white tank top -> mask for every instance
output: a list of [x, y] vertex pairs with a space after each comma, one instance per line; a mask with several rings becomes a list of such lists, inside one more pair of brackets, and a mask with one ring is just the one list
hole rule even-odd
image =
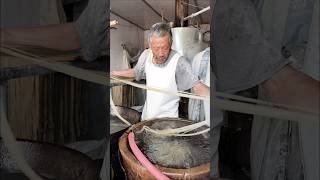
[[[146, 82], [147, 86], [159, 88], [164, 90], [173, 91], [177, 91], [177, 86], [175, 76], [176, 69], [177, 63], [181, 55], [177, 53], [173, 56], [166, 66], [162, 67], [159, 67], [152, 63], [153, 54], [151, 50], [145, 64]], [[173, 117], [177, 118], [178, 114], [179, 96], [175, 96], [169, 95], [163, 93], [147, 90], [147, 95], [142, 115], [142, 120], [147, 120], [155, 118], [166, 117]]]

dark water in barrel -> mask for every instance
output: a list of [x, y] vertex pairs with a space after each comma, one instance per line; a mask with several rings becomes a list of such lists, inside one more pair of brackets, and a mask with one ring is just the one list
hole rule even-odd
[[[178, 137], [158, 135], [150, 132], [142, 131], [144, 132], [135, 132], [135, 139], [139, 148], [148, 159], [153, 163], [164, 167], [175, 168], [190, 168], [204, 164], [210, 162], [209, 139], [209, 134], [200, 135], [188, 137]], [[153, 129], [158, 129], [174, 128], [182, 126], [176, 121], [172, 122], [166, 121], [164, 122], [159, 122], [150, 126]]]

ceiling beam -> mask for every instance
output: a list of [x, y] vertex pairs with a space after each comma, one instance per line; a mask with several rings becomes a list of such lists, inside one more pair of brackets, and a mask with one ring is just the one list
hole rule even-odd
[[111, 10], [110, 11], [111, 13], [117, 16], [130, 23], [136, 26], [142, 30], [144, 31], [147, 30], [143, 27], [132, 21], [125, 17], [124, 17], [117, 13]]
[[184, 3], [189, 3], [189, 0], [175, 0], [175, 26], [178, 27], [184, 27], [188, 26], [188, 22], [187, 21], [183, 21], [183, 18], [187, 16], [188, 16], [188, 6], [184, 6]]
[[151, 10], [162, 18], [167, 22], [169, 22], [169, 20], [167, 19], [162, 15], [155, 9], [145, 0], [142, 0], [143, 3], [148, 6]]

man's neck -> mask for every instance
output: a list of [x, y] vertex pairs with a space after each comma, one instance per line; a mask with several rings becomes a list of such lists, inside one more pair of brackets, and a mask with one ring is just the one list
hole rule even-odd
[[167, 60], [163, 62], [160, 62], [158, 61], [154, 58], [153, 57], [152, 63], [155, 64], [162, 65], [160, 64], [165, 64]]
[[162, 62], [157, 61], [153, 56], [152, 61], [152, 63], [155, 64], [159, 65], [166, 64], [166, 63], [168, 60], [170, 56], [171, 50], [170, 50], [169, 54], [166, 60]]

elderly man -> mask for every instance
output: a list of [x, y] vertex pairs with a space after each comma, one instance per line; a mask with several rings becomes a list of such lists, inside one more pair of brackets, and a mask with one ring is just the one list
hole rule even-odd
[[[146, 50], [142, 53], [136, 66], [132, 69], [117, 71], [112, 71], [110, 75], [134, 78], [138, 80], [146, 78], [147, 86], [160, 88], [171, 91], [181, 91], [191, 89], [194, 93], [204, 95], [209, 95], [209, 88], [198, 80], [198, 79], [192, 72], [191, 67], [185, 58], [175, 51], [171, 49], [172, 40], [171, 33], [171, 29], [169, 25], [165, 23], [157, 23], [152, 26], [148, 35], [148, 40], [150, 48]], [[142, 118], [143, 120], [161, 117], [178, 117], [178, 107], [179, 97], [151, 91], [147, 90], [147, 96], [143, 111]]]

